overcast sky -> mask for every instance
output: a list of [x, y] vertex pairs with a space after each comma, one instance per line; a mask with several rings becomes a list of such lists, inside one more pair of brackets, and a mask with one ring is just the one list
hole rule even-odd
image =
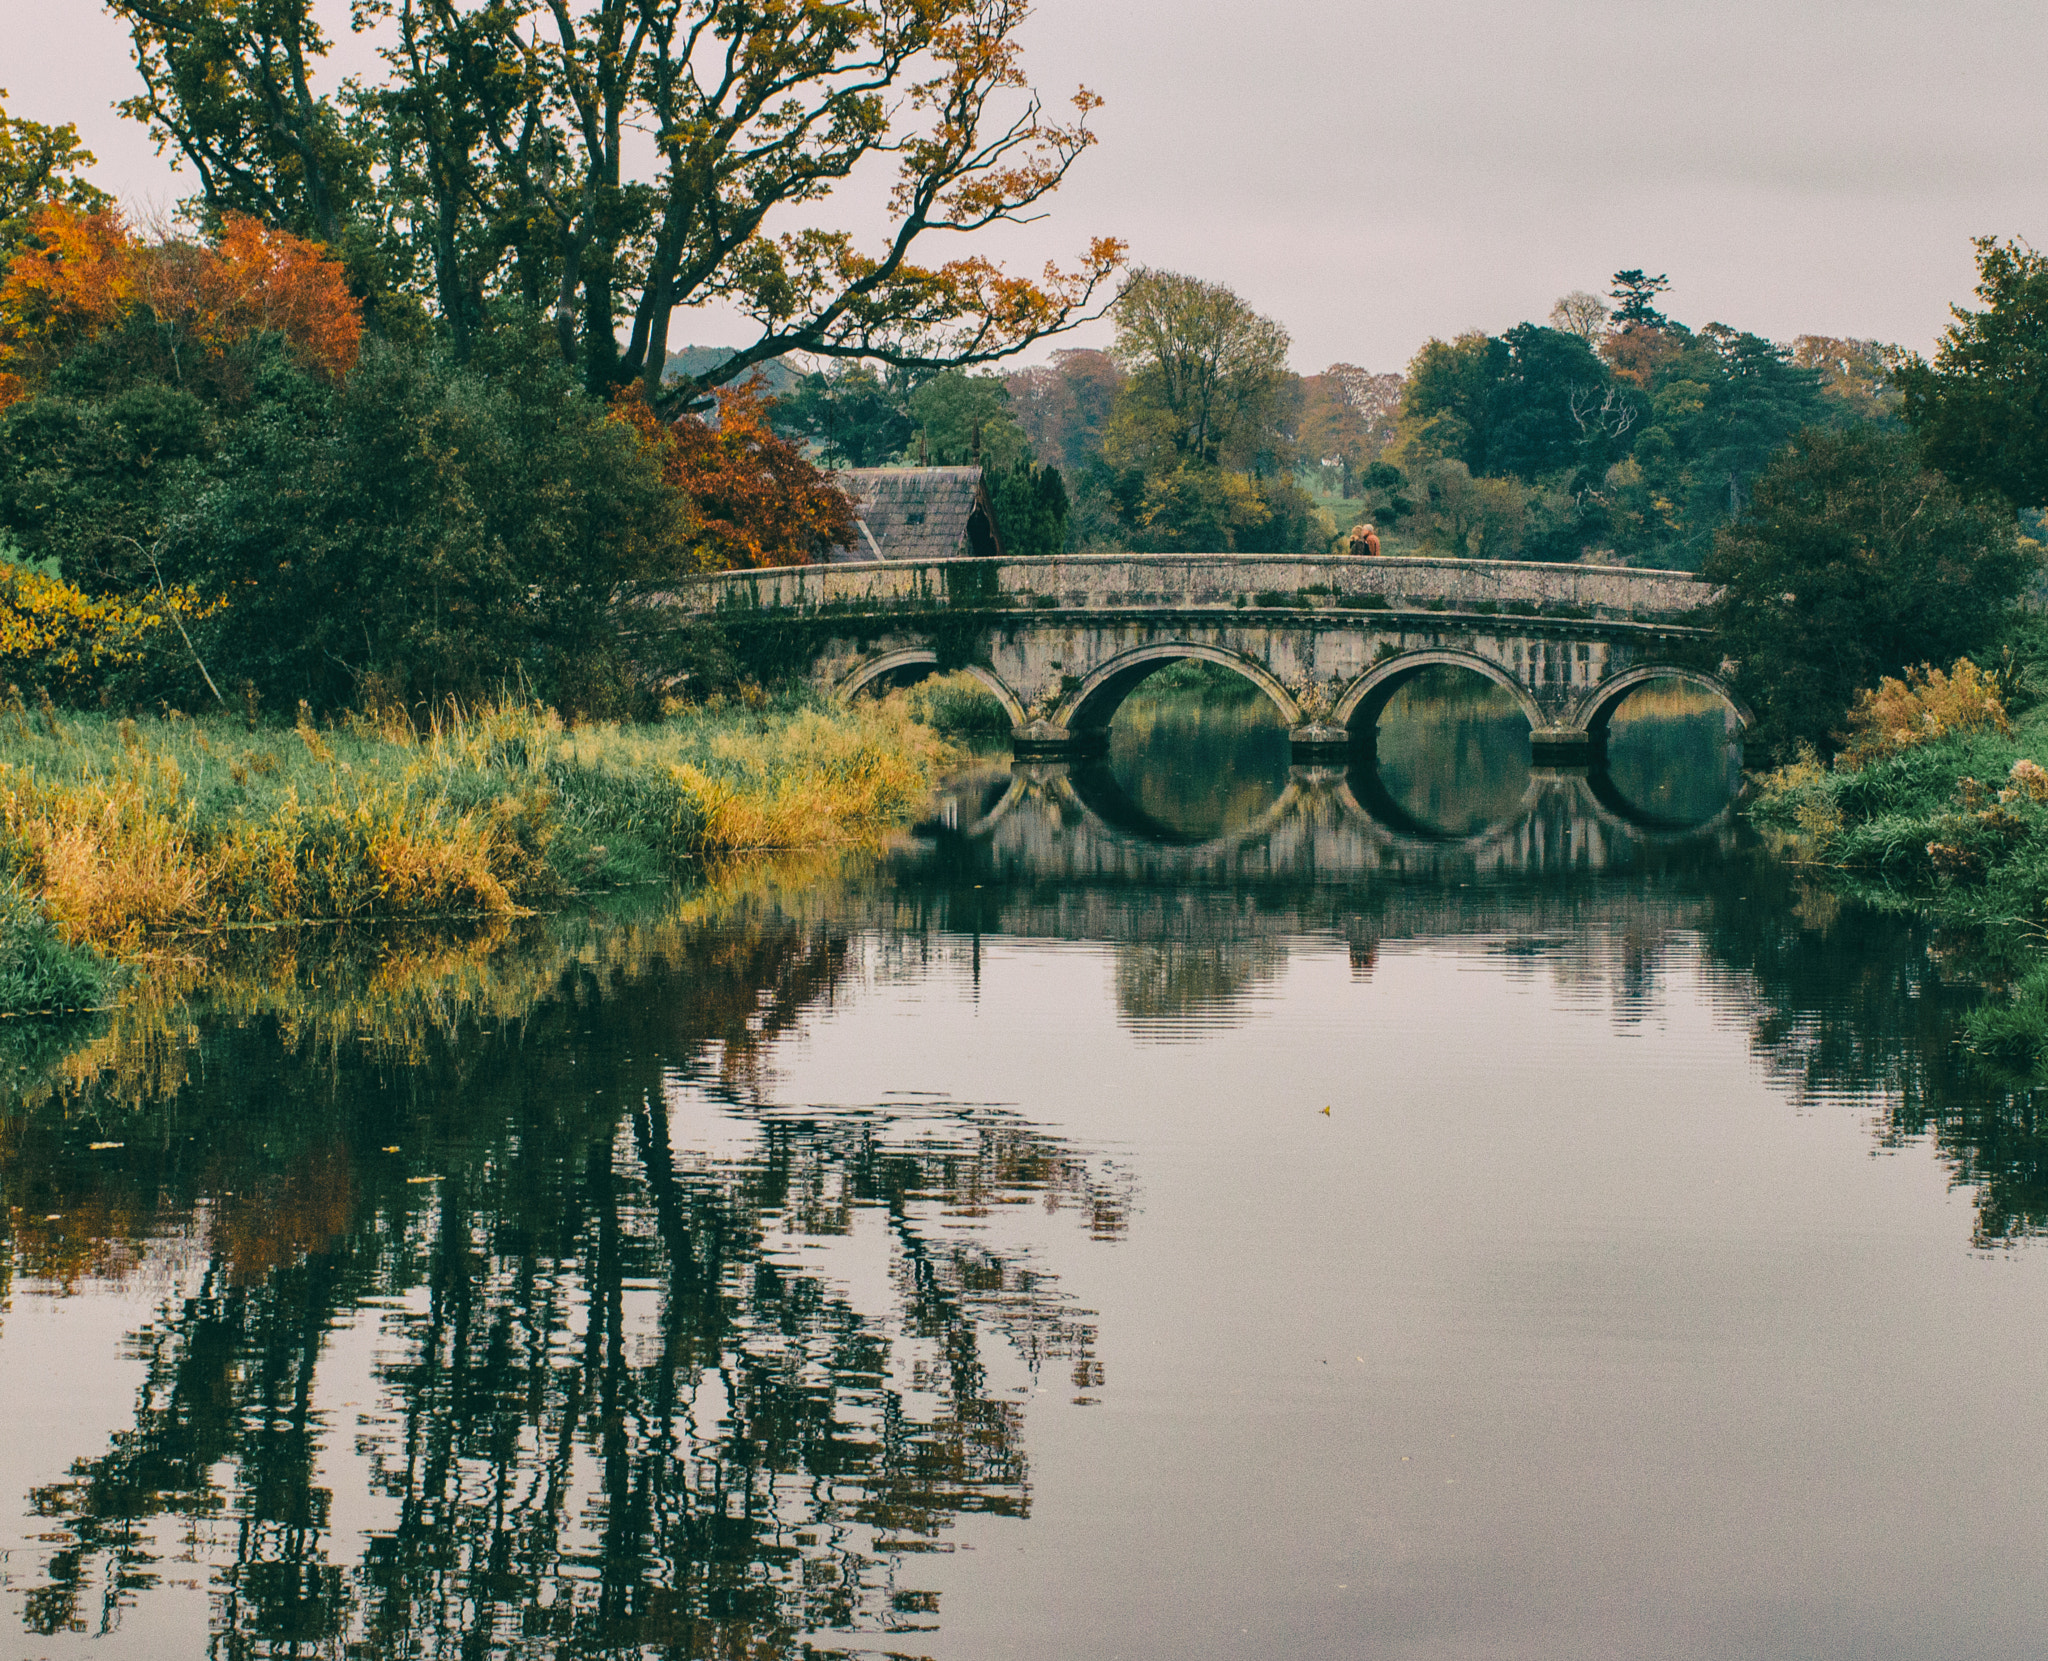
[[[1308, 372], [1337, 360], [1397, 369], [1427, 337], [1541, 318], [1568, 288], [1602, 289], [1620, 266], [1670, 273], [1669, 312], [1694, 325], [1720, 319], [1785, 341], [1802, 332], [1877, 337], [1927, 349], [1972, 284], [1971, 236], [2020, 236], [2048, 246], [2048, 9], [2035, 0], [1683, 0], [1265, 0], [1041, 0], [1026, 32], [1031, 73], [1050, 98], [1084, 82], [1108, 100], [1095, 122], [1103, 137], [1039, 225], [1006, 234], [1002, 250], [1034, 265], [1103, 233], [1126, 237], [1137, 261], [1227, 282], [1293, 334], [1295, 367]], [[155, 157], [145, 136], [108, 107], [135, 87], [123, 31], [88, 0], [1, 0], [0, 77], [12, 113], [77, 124], [102, 161], [95, 178], [130, 203], [165, 207], [194, 188]], [[739, 341], [739, 325], [713, 316], [678, 320], [673, 340]], [[342, 69], [363, 65], [358, 45], [335, 56]]]

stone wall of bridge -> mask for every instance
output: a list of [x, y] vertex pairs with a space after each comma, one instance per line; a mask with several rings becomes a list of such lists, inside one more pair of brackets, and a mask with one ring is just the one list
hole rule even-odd
[[842, 697], [941, 667], [974, 672], [1010, 712], [1018, 752], [1053, 755], [1099, 750], [1122, 698], [1167, 661], [1194, 656], [1231, 667], [1269, 697], [1303, 756], [1342, 750], [1369, 739], [1380, 711], [1404, 681], [1432, 665], [1463, 667], [1508, 689], [1530, 722], [1533, 751], [1544, 760], [1580, 760], [1598, 752], [1608, 714], [1633, 686], [1656, 674], [1677, 674], [1720, 694], [1730, 705], [1731, 736], [1749, 717], [1718, 676], [1700, 663], [1700, 614], [1715, 592], [1687, 573], [1521, 562], [1297, 556], [1114, 555], [1022, 560], [955, 560], [782, 568], [701, 578], [656, 604], [719, 622], [739, 641], [774, 639], [784, 672], [801, 669]]

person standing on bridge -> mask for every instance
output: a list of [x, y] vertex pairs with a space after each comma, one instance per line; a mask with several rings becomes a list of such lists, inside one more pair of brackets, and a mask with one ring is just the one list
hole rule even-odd
[[1373, 525], [1368, 522], [1362, 522], [1351, 531], [1347, 545], [1347, 552], [1352, 555], [1377, 556], [1380, 552], [1380, 541]]

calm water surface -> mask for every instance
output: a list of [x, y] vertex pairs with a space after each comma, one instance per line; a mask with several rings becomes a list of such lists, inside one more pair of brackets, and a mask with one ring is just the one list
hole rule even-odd
[[165, 985], [95, 1030], [11, 1042], [16, 1091], [0, 1114], [0, 1657], [1699, 1657], [2035, 1657], [2048, 1627], [2048, 1258], [2032, 1240], [2048, 1210], [2033, 1101], [1964, 1070], [1953, 1023], [1972, 998], [1952, 945], [1804, 886], [1726, 811], [1734, 774], [1719, 715], [1669, 694], [1638, 700], [1598, 776], [1531, 771], [1518, 716], [1455, 682], [1420, 686], [1387, 714], [1375, 762], [1300, 770], [1255, 708], [1181, 694], [1127, 705], [1105, 763], [974, 770], [888, 854], [728, 871], [692, 894], [467, 940], [268, 941], [207, 992]]

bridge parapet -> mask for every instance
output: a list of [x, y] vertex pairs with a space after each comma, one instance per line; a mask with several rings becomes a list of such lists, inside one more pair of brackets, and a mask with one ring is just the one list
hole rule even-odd
[[1117, 554], [986, 560], [883, 561], [749, 570], [693, 579], [668, 598], [690, 612], [875, 613], [965, 609], [1010, 610], [1188, 610], [1385, 611], [1550, 617], [1684, 625], [1718, 592], [1688, 573], [1602, 566], [1430, 558], [1205, 554], [1145, 555]]

